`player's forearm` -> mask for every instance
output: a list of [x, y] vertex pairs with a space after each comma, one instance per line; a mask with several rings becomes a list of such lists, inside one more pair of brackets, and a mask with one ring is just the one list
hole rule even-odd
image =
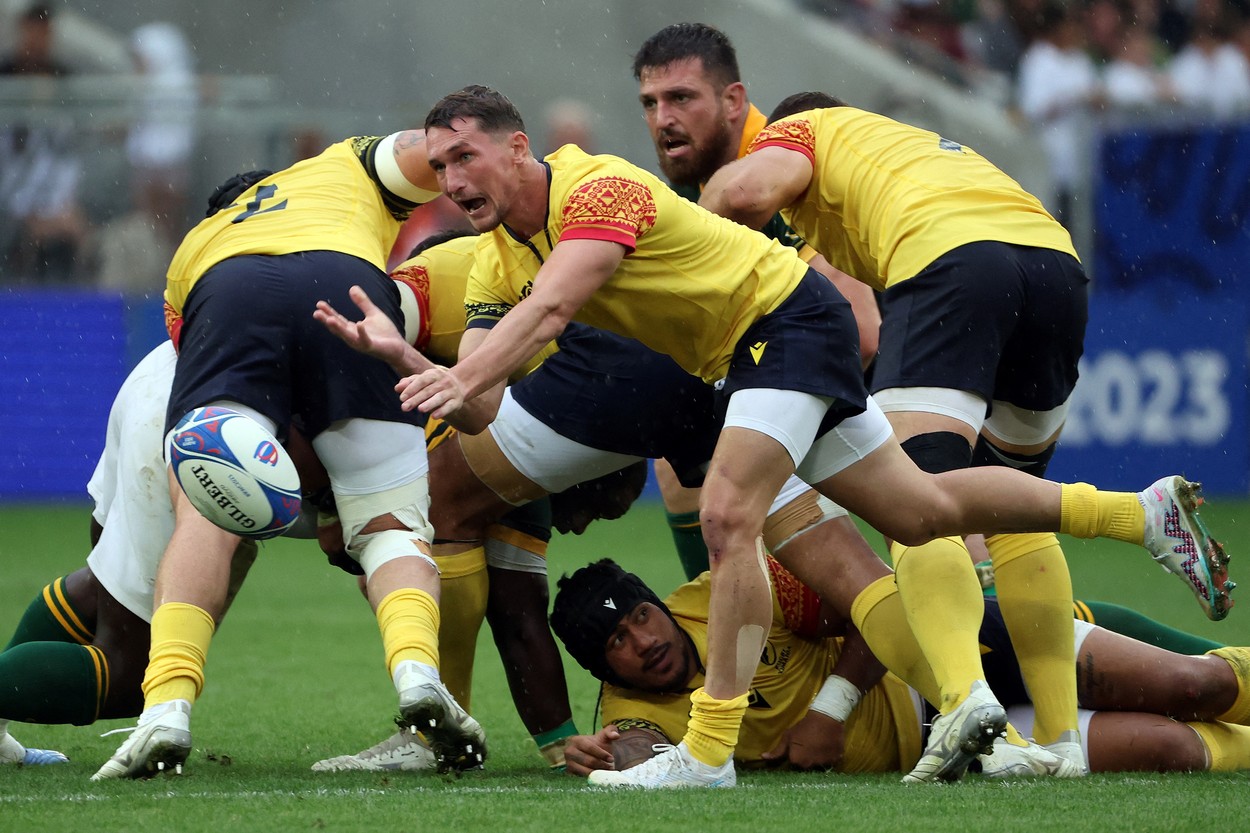
[[[885, 668], [873, 654], [857, 630], [852, 629], [844, 639], [842, 651], [832, 671], [831, 676], [837, 676], [848, 682], [861, 694], [868, 691], [884, 677]], [[845, 719], [844, 715], [837, 719]]]
[[476, 397], [507, 379], [545, 346], [561, 334], [570, 319], [557, 311], [528, 306], [524, 302], [508, 312], [468, 356], [462, 355], [455, 368], [455, 373], [465, 391], [466, 399]]
[[389, 362], [391, 366], [401, 377], [419, 374], [436, 366], [432, 361], [410, 344], [405, 344], [403, 352], [397, 360]]
[[730, 165], [719, 170], [706, 185], [698, 203], [708, 210], [754, 229], [761, 229], [776, 213], [780, 206], [774, 206], [775, 199], [770, 198], [769, 189], [762, 183], [750, 177], [741, 175]]

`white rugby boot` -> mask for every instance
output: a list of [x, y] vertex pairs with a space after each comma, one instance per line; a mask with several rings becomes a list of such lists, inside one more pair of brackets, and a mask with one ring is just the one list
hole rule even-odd
[[410, 727], [424, 736], [435, 757], [440, 770], [454, 769], [464, 770], [482, 767], [487, 753], [485, 735], [480, 724], [458, 704], [442, 682], [427, 671], [428, 667], [414, 661], [407, 661], [399, 663], [393, 675], [400, 702], [401, 727]]
[[121, 732], [131, 733], [118, 750], [92, 777], [92, 781], [119, 778], [146, 778], [162, 772], [181, 774], [183, 764], [189, 756], [192, 746], [189, 722], [191, 705], [187, 700], [177, 699], [148, 708], [140, 715], [137, 726], [105, 732], [103, 736]]
[[653, 789], [690, 788], [694, 787], [713, 788], [725, 788], [736, 786], [736, 774], [732, 757], [720, 767], [714, 767], [700, 762], [691, 755], [686, 745], [684, 741], [676, 746], [661, 744], [654, 745], [652, 749], [660, 754], [636, 766], [624, 771], [604, 770], [591, 771], [587, 779], [592, 786]]
[[1089, 771], [1088, 763], [1078, 731], [1069, 730], [1063, 733], [1057, 741], [1044, 745], [1047, 750], [1064, 759], [1074, 768], [1079, 770], [1079, 775], [1069, 776], [1060, 774], [1060, 777], [1077, 777], [1087, 775]]
[[1085, 775], [1084, 760], [1078, 739], [1075, 754], [1080, 757], [1081, 764], [1074, 763], [1067, 755], [1072, 751], [1066, 748], [1058, 748], [1059, 742], [1048, 747], [1029, 742], [1023, 747], [1011, 744], [1004, 738], [995, 738], [991, 754], [976, 756], [983, 776], [994, 778], [1012, 778], [1042, 776], [1065, 778], [1075, 778]]
[[1225, 617], [1234, 604], [1230, 594], [1236, 585], [1229, 578], [1227, 568], [1229, 558], [1220, 543], [1211, 536], [1197, 509], [1203, 503], [1200, 484], [1187, 481], [1178, 474], [1162, 478], [1137, 495], [1145, 510], [1143, 545], [1162, 568], [1179, 577], [1190, 587], [1208, 618], [1217, 621]]
[[369, 748], [355, 754], [339, 756], [322, 760], [312, 765], [311, 769], [315, 772], [378, 771], [434, 771], [438, 769], [438, 762], [433, 752], [412, 726], [399, 731]]
[[903, 777], [902, 783], [916, 783], [959, 780], [978, 755], [988, 755], [994, 748], [995, 739], [1004, 735], [1007, 723], [1006, 712], [998, 702], [985, 682], [979, 680], [973, 683], [969, 696], [948, 714], [939, 716], [934, 720], [924, 752], [912, 771]]

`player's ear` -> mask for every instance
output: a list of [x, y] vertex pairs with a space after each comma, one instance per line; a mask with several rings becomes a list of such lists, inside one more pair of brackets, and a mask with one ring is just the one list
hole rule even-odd
[[731, 121], [740, 117], [748, 106], [745, 85], [741, 82], [734, 82], [729, 84], [722, 90], [721, 95], [727, 117]]
[[522, 131], [514, 131], [509, 138], [509, 145], [514, 161], [518, 163], [524, 162], [528, 158], [532, 156], [528, 136]]

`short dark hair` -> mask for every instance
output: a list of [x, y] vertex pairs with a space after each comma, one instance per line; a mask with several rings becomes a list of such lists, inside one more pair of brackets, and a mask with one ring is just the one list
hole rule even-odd
[[217, 186], [208, 199], [205, 217], [211, 217], [232, 203], [237, 197], [257, 183], [272, 175], [275, 171], [264, 169], [259, 169], [236, 174]]
[[454, 229], [444, 229], [433, 233], [421, 239], [413, 248], [408, 255], [407, 259], [412, 259], [429, 249], [456, 239], [471, 236], [477, 236], [476, 232], [452, 228]]
[[723, 87], [741, 80], [735, 49], [727, 36], [719, 30], [706, 24], [686, 22], [667, 26], [647, 39], [634, 57], [633, 73], [636, 80], [641, 80], [641, 73], [645, 68], [663, 67], [677, 61], [699, 57], [705, 70], [716, 77]]
[[571, 576], [565, 574], [557, 581], [557, 593], [553, 601], [550, 622], [553, 632], [561, 641], [572, 658], [599, 680], [627, 688], [629, 684], [617, 676], [606, 661], [607, 640], [621, 620], [643, 602], [652, 603], [672, 619], [672, 614], [655, 593], [637, 576], [624, 570], [611, 559], [606, 558], [576, 570]]
[[573, 529], [575, 521], [587, 515], [594, 520], [619, 517], [639, 498], [648, 477], [649, 469], [646, 460], [640, 460], [623, 468], [591, 480], [578, 483], [561, 492], [551, 494], [552, 527], [562, 533]]
[[770, 123], [794, 114], [810, 110], [831, 108], [847, 106], [846, 102], [824, 92], [802, 92], [791, 95], [784, 99], [773, 109], [768, 118], [768, 122]]
[[523, 119], [514, 104], [500, 92], [482, 85], [469, 85], [444, 97], [434, 105], [426, 117], [424, 124], [426, 129], [436, 126], [450, 129], [452, 121], [458, 118], [476, 119], [481, 129], [490, 133], [525, 131]]

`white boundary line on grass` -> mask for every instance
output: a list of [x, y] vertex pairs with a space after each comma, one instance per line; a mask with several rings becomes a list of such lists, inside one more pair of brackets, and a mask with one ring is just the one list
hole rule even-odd
[[[60, 796], [34, 795], [22, 796], [0, 795], [0, 805], [42, 802], [95, 802], [141, 798], [176, 799], [239, 799], [287, 797], [298, 798], [357, 798], [418, 793], [432, 794], [453, 792], [461, 794], [554, 793], [570, 793], [576, 790], [549, 787], [449, 785], [441, 788], [403, 783], [390, 789], [368, 788], [319, 788], [308, 790], [181, 791], [173, 789], [144, 794], [131, 793], [110, 795], [91, 793], [64, 794]], [[838, 780], [805, 783], [777, 784], [739, 784], [735, 789], [739, 791], [761, 789], [791, 791], [821, 791], [841, 789], [846, 786], [845, 782]], [[1006, 780], [997, 784], [1004, 788], [1024, 788], [1033, 787], [1050, 788], [1051, 780], [1040, 779]], [[1162, 779], [1143, 777], [1117, 780], [1117, 784], [1159, 785]], [[585, 788], [584, 792], [593, 795], [608, 795], [620, 792], [618, 790]]]

